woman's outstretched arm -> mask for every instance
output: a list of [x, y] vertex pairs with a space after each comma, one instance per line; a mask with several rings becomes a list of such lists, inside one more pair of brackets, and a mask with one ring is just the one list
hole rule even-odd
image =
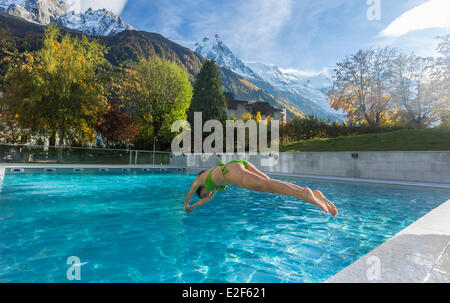
[[197, 190], [200, 186], [200, 184], [197, 179], [196, 179], [192, 185], [185, 199], [184, 206], [185, 211], [186, 209], [189, 205], [189, 203], [191, 200], [193, 196]]
[[189, 206], [187, 210], [185, 207], [186, 212], [189, 214], [195, 209], [202, 205], [203, 205], [211, 201], [214, 197], [217, 192], [218, 191], [213, 191], [215, 192], [211, 192], [209, 196], [206, 198], [201, 200], [190, 207]]

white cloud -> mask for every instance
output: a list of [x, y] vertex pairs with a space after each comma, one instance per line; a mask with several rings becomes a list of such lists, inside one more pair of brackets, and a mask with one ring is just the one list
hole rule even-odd
[[430, 0], [406, 12], [395, 20], [379, 34], [380, 36], [389, 37], [399, 37], [414, 31], [435, 28], [450, 28], [450, 0]]
[[[214, 8], [210, 8], [204, 0], [199, 2], [205, 2], [204, 8], [194, 12], [190, 6], [183, 9], [191, 9], [188, 14], [193, 16], [190, 23], [192, 35], [197, 40], [201, 39], [206, 36], [211, 38], [215, 33], [219, 35], [227, 45], [243, 59], [250, 58], [255, 59], [255, 55], [266, 57], [271, 57], [270, 53], [275, 49], [276, 40], [280, 32], [283, 28], [291, 19], [294, 0], [261, 0], [231, 1], [225, 2], [222, 6]], [[174, 37], [177, 38], [181, 40], [181, 37]], [[174, 36], [173, 34], [168, 37]]]
[[73, 10], [78, 13], [79, 12], [84, 12], [90, 8], [94, 9], [100, 9], [104, 8], [118, 15], [121, 13], [124, 7], [128, 0], [70, 0], [65, 0], [66, 5], [69, 10]]
[[314, 68], [315, 64], [309, 57], [314, 56], [309, 51], [311, 43], [320, 36], [320, 31], [325, 29], [320, 27], [320, 20], [330, 14], [335, 14], [350, 1], [348, 0], [251, 0], [229, 0], [220, 2], [208, 0], [159, 0], [153, 10], [152, 18], [147, 21], [140, 19], [140, 26], [134, 22], [133, 26], [137, 28], [146, 28], [159, 33], [172, 40], [187, 46], [192, 45], [185, 40], [199, 41], [205, 37], [212, 37], [217, 33], [240, 59], [262, 62], [275, 63], [279, 66], [288, 67], [292, 66], [306, 68]]
[[292, 74], [296, 75], [300, 77], [308, 77], [306, 78], [321, 76], [330, 77], [330, 68], [325, 67], [321, 69], [323, 70], [318, 71], [312, 70], [301, 70], [293, 68], [279, 68], [283, 73]]
[[236, 10], [240, 18], [236, 20], [237, 22], [234, 27], [234, 33], [239, 39], [242, 45], [250, 43], [261, 46], [259, 45], [271, 38], [276, 36], [286, 23], [291, 19], [293, 0], [280, 0], [276, 1], [266, 0], [260, 0], [258, 1], [247, 1], [239, 4]]
[[425, 57], [432, 56], [438, 56], [437, 47], [440, 40], [436, 37], [448, 35], [448, 30], [441, 28], [432, 28], [430, 29], [414, 31], [399, 37], [379, 37], [369, 46], [374, 47], [381, 47], [388, 46], [402, 51], [408, 53], [413, 51], [416, 55]]

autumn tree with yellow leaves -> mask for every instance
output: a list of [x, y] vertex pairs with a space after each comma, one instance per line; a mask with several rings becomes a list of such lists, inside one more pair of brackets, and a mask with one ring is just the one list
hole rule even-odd
[[4, 28], [0, 28], [0, 142], [20, 143], [21, 138], [26, 139], [26, 131], [24, 132], [20, 127], [17, 122], [9, 113], [5, 105], [1, 101], [3, 94], [5, 77], [4, 76], [9, 67], [11, 61], [19, 55], [16, 45], [12, 41], [10, 36], [10, 32]]
[[339, 62], [334, 70], [334, 79], [333, 88], [329, 95], [330, 105], [337, 110], [342, 110], [347, 115], [349, 123], [372, 127], [385, 127], [394, 125], [421, 128], [430, 126], [437, 122], [444, 126], [448, 125], [450, 113], [449, 90], [449, 36], [443, 38], [437, 50], [442, 54], [442, 58], [418, 57], [413, 54], [409, 55], [399, 54], [391, 48], [384, 48], [361, 50]]
[[329, 95], [330, 103], [333, 108], [337, 110], [341, 109], [346, 113], [348, 118], [351, 123], [359, 123], [374, 127], [383, 125], [389, 118], [388, 114], [391, 98], [387, 80], [391, 74], [391, 60], [393, 56], [393, 51], [387, 48], [377, 49], [361, 50], [338, 63], [334, 71], [335, 75], [333, 88]]
[[103, 80], [99, 78], [99, 70], [106, 66], [105, 53], [105, 48], [95, 41], [90, 41], [84, 36], [80, 38], [73, 38], [68, 35], [62, 36], [56, 27], [51, 26], [46, 30], [42, 49], [34, 53], [25, 52], [11, 64], [5, 78], [3, 95], [0, 101], [12, 118], [16, 120], [22, 128], [28, 128], [31, 133], [49, 137], [51, 145], [55, 144], [56, 135], [59, 139], [59, 145], [86, 145], [92, 143], [95, 139], [94, 127], [100, 114], [107, 110], [107, 101], [104, 93]]

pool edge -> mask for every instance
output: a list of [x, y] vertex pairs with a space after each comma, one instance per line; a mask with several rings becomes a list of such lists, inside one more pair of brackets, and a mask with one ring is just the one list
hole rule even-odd
[[267, 172], [267, 174], [274, 176], [281, 176], [299, 178], [316, 179], [320, 180], [337, 181], [357, 183], [373, 184], [394, 185], [417, 187], [437, 188], [446, 189], [450, 189], [450, 184], [444, 183], [437, 183], [421, 182], [407, 181], [395, 180], [379, 179], [357, 178], [345, 177], [329, 176], [313, 175], [297, 174], [277, 173]]
[[[106, 164], [41, 164], [5, 163], [0, 163], [0, 169], [5, 169], [5, 174], [10, 173], [12, 169], [22, 169], [27, 172], [43, 171], [46, 169], [55, 169], [61, 171], [72, 171], [75, 169], [84, 169], [93, 171], [97, 170], [125, 171], [123, 170], [140, 171], [152, 170], [156, 171], [161, 170], [184, 171], [200, 171], [209, 168], [193, 167], [189, 167], [177, 165], [134, 165], [122, 164], [124, 165]], [[374, 179], [331, 176], [315, 175], [300, 174], [282, 173], [265, 171], [268, 175], [273, 176], [303, 178], [330, 181], [335, 181], [357, 183], [391, 185], [401, 186], [416, 187], [431, 188], [450, 189], [450, 184], [446, 183], [417, 182], [411, 181], [392, 180], [384, 179]]]
[[325, 281], [325, 283], [450, 283], [450, 219], [450, 200], [448, 200], [419, 219], [373, 250]]

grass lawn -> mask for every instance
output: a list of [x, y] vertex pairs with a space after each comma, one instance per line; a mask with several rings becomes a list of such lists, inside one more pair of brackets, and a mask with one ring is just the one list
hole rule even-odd
[[386, 133], [360, 135], [323, 139], [310, 139], [281, 145], [280, 150], [284, 152], [321, 152], [344, 151], [429, 151], [450, 150], [450, 126], [444, 128], [440, 128], [413, 130], [403, 130]]

